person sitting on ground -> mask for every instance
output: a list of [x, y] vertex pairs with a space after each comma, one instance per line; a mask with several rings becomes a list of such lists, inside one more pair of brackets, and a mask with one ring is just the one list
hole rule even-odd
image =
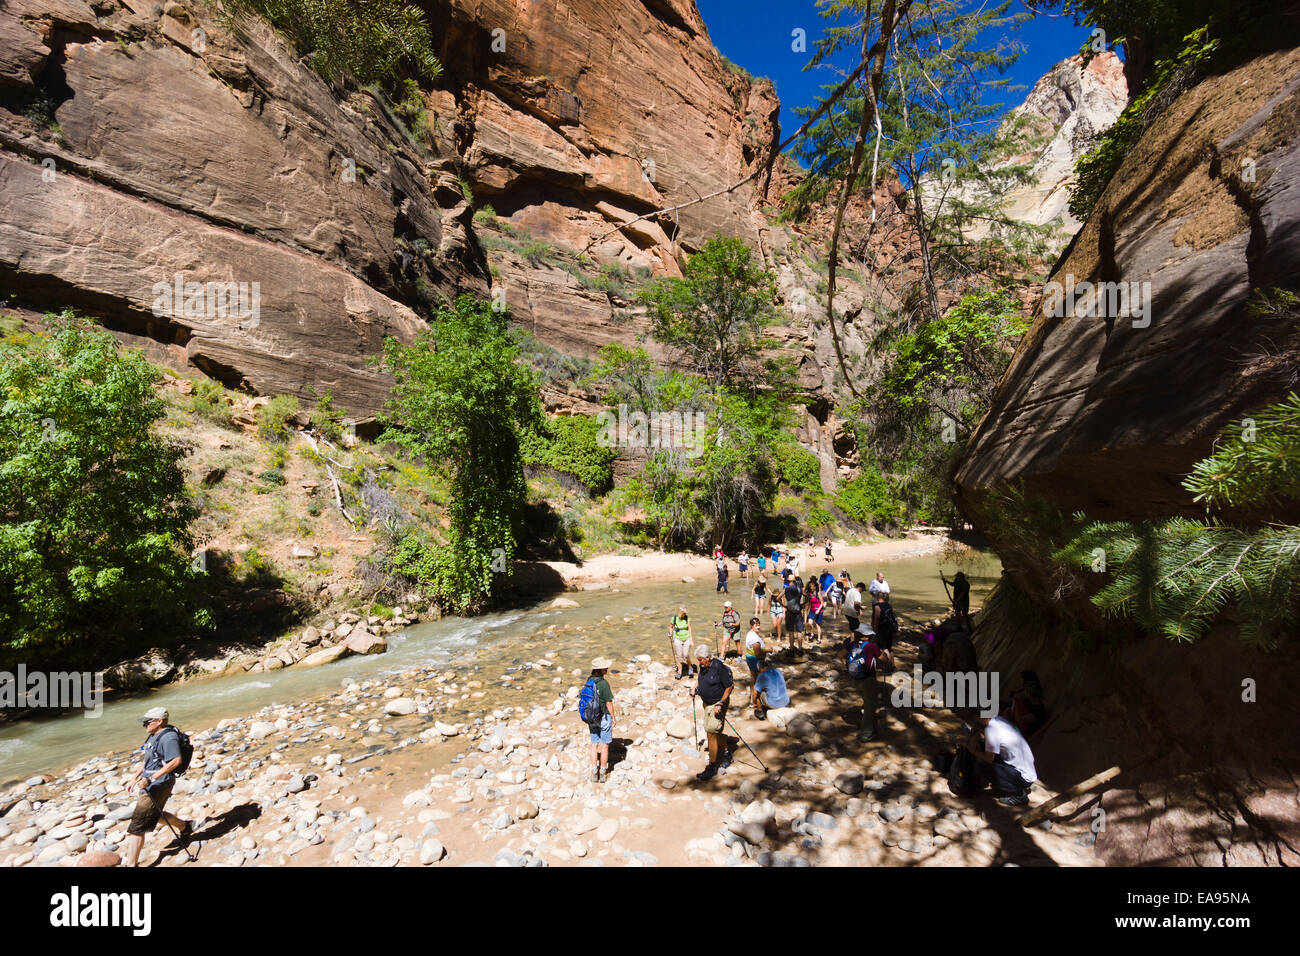
[[1046, 722], [1047, 713], [1044, 703], [1044, 691], [1038, 675], [1033, 670], [1024, 670], [1021, 674], [1021, 686], [1012, 692], [1009, 702], [1000, 715], [1012, 722], [1027, 739]]
[[734, 645], [734, 653], [732, 647], [726, 647], [723, 657], [734, 656], [739, 657], [741, 653], [741, 639], [738, 634], [741, 624], [739, 615], [731, 601], [725, 602], [721, 620], [721, 624], [726, 636], [726, 644]]
[[673, 641], [674, 657], [676, 668], [676, 674], [675, 679], [679, 680], [689, 675], [691, 667], [691, 651], [693, 644], [693, 630], [685, 608], [679, 607], [678, 615], [674, 616], [670, 624], [670, 633]]
[[972, 718], [975, 728], [965, 745], [976, 759], [975, 771], [989, 783], [998, 802], [1005, 806], [1022, 806], [1028, 804], [1028, 792], [1037, 779], [1032, 751], [1027, 741], [1014, 724], [1000, 716], [991, 718], [976, 713]]
[[125, 865], [129, 867], [137, 866], [145, 835], [153, 831], [160, 819], [164, 819], [178, 833], [183, 845], [193, 830], [192, 824], [163, 809], [172, 794], [176, 778], [174, 773], [183, 761], [179, 731], [169, 724], [169, 715], [166, 709], [157, 706], [149, 710], [142, 719], [142, 725], [150, 735], [143, 746], [144, 758], [140, 771], [127, 785], [128, 794], [139, 787], [141, 792], [127, 829], [125, 852]]
[[804, 630], [803, 607], [803, 581], [796, 576], [785, 589], [785, 601], [786, 609], [785, 624], [792, 652], [803, 654], [803, 634]]
[[877, 662], [880, 652], [871, 627], [864, 623], [848, 636], [836, 658], [844, 665], [862, 701], [862, 710], [857, 737], [860, 742], [869, 742], [877, 737], [878, 729], [876, 714], [879, 700], [879, 686], [877, 674]]
[[720, 772], [725, 772], [731, 761], [731, 753], [725, 733], [726, 714], [734, 682], [731, 669], [712, 656], [709, 648], [701, 647], [696, 650], [699, 676], [696, 686], [691, 689], [692, 696], [698, 695], [704, 705], [705, 715], [705, 727], [708, 743], [709, 762], [696, 779], [702, 782], [710, 780]]
[[609, 746], [612, 741], [612, 729], [616, 714], [613, 702], [614, 697], [606, 676], [608, 669], [612, 667], [612, 661], [606, 658], [598, 657], [592, 661], [590, 678], [595, 681], [595, 692], [602, 704], [602, 714], [598, 731], [589, 725], [591, 748], [594, 767], [592, 778], [593, 782], [602, 782], [607, 778], [609, 759]]
[[[752, 681], [756, 679], [766, 654], [766, 647], [759, 632], [760, 622], [759, 617], [752, 617], [750, 623], [750, 629], [745, 638], [744, 658]], [[754, 697], [751, 693], [751, 702]]]
[[754, 688], [754, 717], [759, 720], [764, 720], [769, 710], [791, 706], [790, 697], [782, 672], [773, 664], [765, 660], [760, 665]]

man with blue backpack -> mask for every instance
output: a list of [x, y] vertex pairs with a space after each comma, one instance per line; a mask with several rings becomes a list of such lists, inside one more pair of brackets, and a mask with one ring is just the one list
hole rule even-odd
[[876, 715], [879, 693], [879, 685], [877, 679], [877, 664], [881, 651], [875, 640], [875, 634], [870, 625], [863, 623], [846, 640], [838, 658], [845, 666], [849, 677], [862, 698], [862, 715], [857, 737], [860, 742], [868, 742], [874, 739], [878, 732]]
[[580, 718], [587, 724], [590, 736], [593, 767], [592, 782], [603, 782], [607, 779], [609, 746], [612, 741], [612, 728], [615, 717], [612, 690], [606, 678], [606, 672], [613, 664], [608, 658], [598, 657], [592, 661], [592, 671], [579, 695], [578, 709]]
[[171, 795], [176, 777], [187, 770], [193, 754], [193, 748], [188, 737], [169, 724], [169, 714], [165, 708], [155, 706], [142, 717], [142, 724], [150, 735], [141, 749], [145, 753], [141, 771], [127, 784], [128, 793], [140, 786], [142, 792], [127, 829], [126, 850], [126, 866], [137, 866], [145, 835], [153, 830], [162, 818], [176, 835], [179, 842], [184, 846], [193, 828], [191, 823], [163, 810]]

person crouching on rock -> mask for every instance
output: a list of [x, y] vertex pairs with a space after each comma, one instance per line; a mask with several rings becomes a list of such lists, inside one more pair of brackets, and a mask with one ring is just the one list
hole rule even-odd
[[1027, 741], [1014, 724], [1000, 716], [991, 718], [976, 713], [971, 719], [975, 728], [964, 746], [976, 759], [975, 770], [989, 784], [998, 803], [1011, 808], [1028, 804], [1028, 792], [1037, 779], [1032, 751]]
[[754, 692], [754, 718], [760, 720], [765, 720], [768, 710], [789, 707], [791, 702], [787, 687], [782, 672], [774, 665], [763, 658], [755, 683]]
[[169, 717], [167, 709], [156, 707], [146, 712], [141, 723], [150, 735], [142, 748], [145, 756], [140, 772], [127, 785], [128, 792], [143, 788], [127, 830], [126, 849], [126, 866], [133, 867], [137, 865], [145, 834], [152, 832], [162, 817], [177, 831], [183, 842], [192, 831], [192, 824], [163, 809], [171, 795], [175, 781], [174, 772], [182, 762], [179, 732], [168, 724]]
[[708, 743], [709, 761], [704, 771], [697, 775], [697, 780], [708, 781], [721, 772], [725, 772], [731, 761], [731, 753], [727, 746], [725, 731], [725, 718], [734, 681], [731, 669], [720, 660], [713, 658], [708, 647], [702, 646], [696, 650], [699, 672], [697, 684], [691, 691], [692, 696], [698, 695], [705, 706], [705, 727]]
[[609, 759], [609, 746], [612, 741], [612, 729], [616, 714], [613, 702], [613, 694], [605, 674], [613, 664], [608, 658], [598, 657], [593, 660], [590, 678], [595, 681], [594, 692], [604, 706], [598, 731], [594, 725], [589, 725], [592, 758], [594, 766], [592, 778], [593, 782], [602, 782], [607, 778]]

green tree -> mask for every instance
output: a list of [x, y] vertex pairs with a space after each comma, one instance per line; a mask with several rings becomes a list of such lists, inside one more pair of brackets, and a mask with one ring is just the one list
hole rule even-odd
[[173, 618], [187, 603], [192, 574], [189, 526], [196, 513], [186, 491], [182, 448], [160, 437], [154, 428], [164, 417], [164, 405], [153, 389], [158, 374], [139, 351], [120, 349], [112, 336], [66, 313], [49, 334], [0, 343], [0, 633], [5, 657], [19, 653], [64, 654], [98, 660], [123, 648], [141, 628]]
[[385, 361], [395, 380], [389, 403], [393, 424], [380, 439], [398, 444], [423, 460], [426, 466], [447, 473], [450, 487], [449, 526], [445, 545], [424, 542], [408, 534], [399, 551], [398, 569], [416, 578], [447, 609], [462, 612], [476, 610], [492, 590], [493, 574], [509, 571], [514, 557], [518, 523], [527, 495], [520, 449], [521, 433], [542, 428], [534, 374], [518, 360], [518, 348], [508, 331], [504, 312], [495, 311], [488, 303], [462, 295], [453, 306], [437, 311], [431, 329], [421, 332], [409, 346], [388, 338], [385, 343]]
[[699, 252], [689, 258], [682, 278], [668, 277], [652, 281], [640, 290], [637, 298], [651, 307], [653, 337], [668, 347], [683, 368], [702, 377], [713, 392], [729, 389], [751, 392], [758, 387], [775, 385], [783, 381], [780, 362], [764, 359], [763, 352], [777, 345], [764, 331], [775, 321], [775, 278], [754, 261], [751, 251], [738, 237], [716, 237], [707, 241]]

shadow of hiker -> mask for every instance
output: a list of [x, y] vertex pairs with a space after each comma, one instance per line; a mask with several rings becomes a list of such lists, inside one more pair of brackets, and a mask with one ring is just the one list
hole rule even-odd
[[616, 767], [626, 759], [629, 747], [632, 743], [632, 738], [622, 738], [614, 737], [609, 745], [608, 758], [608, 769], [612, 771]]
[[202, 828], [196, 827], [192, 833], [187, 845], [183, 846], [174, 839], [161, 851], [150, 867], [157, 866], [166, 858], [183, 854], [186, 849], [197, 858], [201, 856], [204, 843], [222, 837], [260, 817], [262, 813], [261, 805], [254, 803], [245, 803], [227, 810], [217, 817], [206, 818]]

